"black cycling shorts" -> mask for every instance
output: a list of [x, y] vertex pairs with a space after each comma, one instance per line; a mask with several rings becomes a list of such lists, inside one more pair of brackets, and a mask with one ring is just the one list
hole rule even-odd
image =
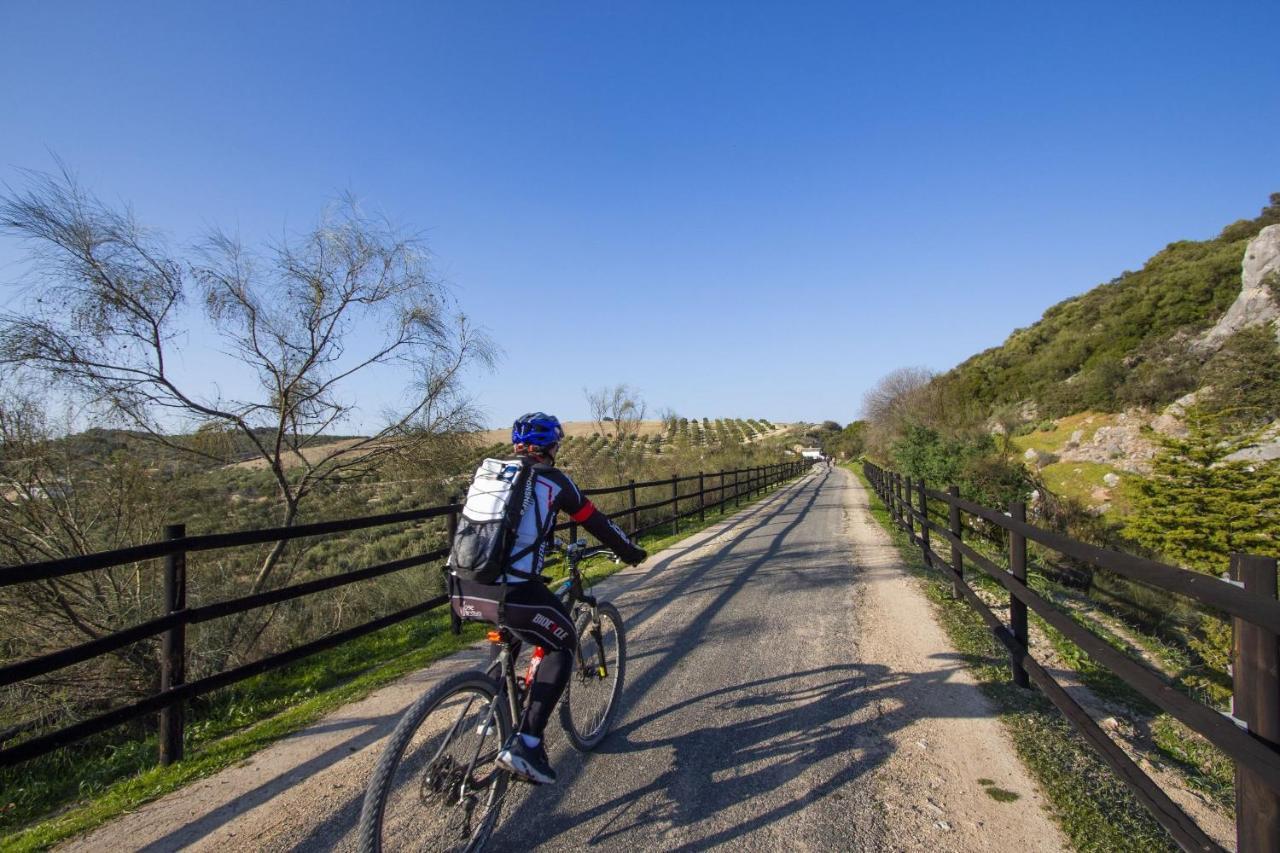
[[[561, 601], [541, 582], [531, 581], [507, 585], [505, 612], [505, 625], [523, 640], [548, 650], [572, 649], [576, 644], [576, 636], [572, 619]], [[451, 606], [462, 620], [488, 622], [496, 625], [498, 621], [498, 602], [502, 592], [501, 585], [485, 584], [454, 578], [451, 593]]]

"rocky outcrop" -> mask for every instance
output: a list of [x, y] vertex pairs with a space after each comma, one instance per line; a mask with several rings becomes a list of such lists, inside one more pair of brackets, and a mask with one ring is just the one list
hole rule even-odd
[[1123, 471], [1142, 473], [1149, 471], [1150, 463], [1156, 452], [1156, 447], [1141, 431], [1148, 421], [1141, 411], [1135, 410], [1117, 415], [1112, 424], [1099, 427], [1086, 441], [1083, 430], [1076, 431], [1067, 442], [1059, 455], [1062, 462], [1093, 462], [1106, 464]]
[[1280, 303], [1271, 289], [1280, 284], [1280, 225], [1271, 225], [1261, 230], [1247, 246], [1242, 267], [1242, 289], [1240, 295], [1216, 325], [1206, 333], [1198, 345], [1204, 350], [1217, 350], [1229, 336], [1246, 328], [1276, 321], [1280, 316]]
[[1200, 397], [1210, 389], [1202, 388], [1177, 400], [1166, 408], [1163, 413], [1152, 421], [1151, 426], [1155, 431], [1167, 436], [1178, 438], [1184, 437], [1189, 433], [1185, 423], [1186, 412], [1197, 403]]
[[1268, 462], [1280, 459], [1280, 422], [1273, 423], [1259, 434], [1255, 443], [1226, 457], [1226, 461], [1261, 462]]

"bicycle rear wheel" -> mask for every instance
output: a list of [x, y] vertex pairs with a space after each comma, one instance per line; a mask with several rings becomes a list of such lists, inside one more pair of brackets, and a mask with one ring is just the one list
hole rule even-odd
[[580, 751], [590, 750], [599, 744], [607, 734], [618, 705], [624, 681], [626, 645], [622, 619], [617, 609], [607, 602], [600, 602], [597, 608], [599, 623], [593, 626], [590, 610], [584, 610], [576, 624], [578, 640], [571, 677], [560, 705], [560, 721], [573, 746]]
[[512, 729], [506, 702], [499, 698], [498, 682], [479, 672], [463, 672], [445, 680], [422, 697], [405, 713], [385, 746], [366, 791], [358, 832], [360, 850], [369, 853], [384, 851], [477, 851], [482, 850], [497, 821], [511, 777], [493, 762]]

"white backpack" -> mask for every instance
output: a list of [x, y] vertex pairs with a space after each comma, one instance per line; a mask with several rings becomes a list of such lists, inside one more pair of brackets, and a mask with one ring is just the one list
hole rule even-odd
[[514, 460], [485, 459], [477, 469], [468, 491], [451, 548], [448, 565], [459, 578], [482, 583], [493, 583], [509, 570], [508, 566], [535, 548], [536, 543], [518, 554], [511, 554], [520, 520], [533, 501], [533, 461], [524, 457]]

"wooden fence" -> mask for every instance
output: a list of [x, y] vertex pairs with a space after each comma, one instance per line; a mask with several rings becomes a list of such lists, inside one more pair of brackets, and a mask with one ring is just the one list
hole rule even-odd
[[[183, 524], [170, 525], [163, 540], [122, 549], [69, 558], [0, 568], [0, 587], [39, 582], [157, 559], [164, 560], [164, 613], [156, 618], [75, 646], [0, 667], [0, 688], [79, 664], [153, 637], [161, 636], [160, 691], [138, 701], [52, 731], [43, 731], [0, 749], [0, 767], [15, 765], [138, 718], [159, 714], [159, 760], [166, 765], [183, 757], [184, 706], [188, 701], [448, 604], [444, 594], [268, 657], [189, 682], [185, 680], [186, 627], [441, 561], [449, 553], [447, 545], [424, 553], [237, 598], [193, 607], [187, 606], [186, 554], [299, 539], [443, 518], [450, 539], [462, 507], [457, 503], [389, 514], [275, 528], [188, 536]], [[667, 526], [676, 534], [682, 520], [696, 516], [704, 521], [708, 508], [723, 510], [807, 470], [808, 463], [800, 461], [732, 470], [583, 490], [588, 497], [626, 493], [627, 505], [613, 516], [635, 536]], [[642, 504], [637, 502], [637, 489], [671, 486], [670, 497]], [[576, 539], [578, 526], [571, 522], [557, 526]], [[697, 490], [681, 493], [681, 486], [697, 483]]]
[[[1183, 849], [1216, 851], [1222, 849], [1125, 753], [1029, 652], [1027, 621], [1028, 608], [1133, 689], [1233, 758], [1236, 766], [1236, 819], [1238, 848], [1241, 853], [1280, 852], [1280, 681], [1277, 637], [1280, 633], [1280, 603], [1277, 599], [1277, 560], [1249, 555], [1232, 555], [1232, 576], [1229, 581], [1077, 541], [1027, 523], [1025, 503], [1014, 502], [1005, 513], [964, 500], [954, 485], [941, 492], [865, 461], [864, 473], [895, 521], [921, 549], [926, 564], [944, 572], [952, 581], [953, 595], [974, 607], [1010, 654], [1011, 680], [1021, 686], [1036, 684]], [[1233, 661], [1234, 715], [1224, 714], [1176, 690], [1163, 675], [1125, 655], [1063, 613], [1027, 585], [1027, 544], [1029, 540], [1066, 557], [1190, 599], [1232, 617], [1235, 636]], [[1009, 590], [1009, 625], [1004, 624], [965, 581], [966, 560]], [[999, 566], [965, 542], [965, 534], [975, 526], [968, 516], [1007, 531], [1008, 568]], [[949, 546], [949, 561], [934, 551], [935, 537]]]

